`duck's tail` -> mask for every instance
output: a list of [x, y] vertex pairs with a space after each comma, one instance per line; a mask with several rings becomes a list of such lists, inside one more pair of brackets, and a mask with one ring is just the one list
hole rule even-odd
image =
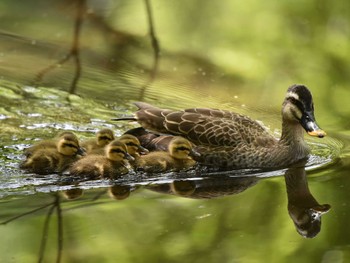
[[137, 118], [133, 116], [129, 116], [129, 117], [112, 118], [111, 120], [116, 121], [137, 121]]

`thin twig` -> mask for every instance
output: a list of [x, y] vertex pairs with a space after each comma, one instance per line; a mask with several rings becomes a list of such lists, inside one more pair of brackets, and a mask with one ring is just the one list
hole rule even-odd
[[34, 81], [36, 86], [41, 82], [44, 76], [49, 72], [59, 66], [65, 63], [73, 57], [75, 66], [75, 72], [69, 91], [71, 94], [75, 93], [78, 81], [79, 81], [81, 74], [80, 48], [79, 40], [82, 23], [86, 12], [86, 0], [79, 0], [78, 4], [76, 17], [73, 38], [73, 42], [70, 50], [68, 54], [63, 58], [57, 62], [54, 63], [45, 68], [38, 73]]
[[7, 220], [0, 223], [0, 225], [6, 225], [6, 224], [11, 222], [22, 217], [36, 212], [50, 206], [54, 204], [55, 203], [51, 203], [47, 204], [43, 206], [22, 214], [18, 215]]
[[51, 218], [51, 216], [55, 207], [56, 207], [56, 200], [52, 205], [52, 206], [49, 210], [46, 217], [44, 225], [43, 233], [41, 241], [41, 245], [40, 246], [38, 263], [39, 263], [43, 262], [44, 252], [45, 252], [46, 244], [47, 240], [49, 223]]
[[152, 12], [151, 5], [149, 0], [144, 0], [146, 7], [146, 11], [148, 22], [150, 38], [151, 38], [151, 43], [153, 50], [153, 57], [154, 55], [153, 66], [148, 81], [141, 87], [140, 100], [143, 100], [147, 87], [154, 81], [158, 68], [159, 63], [160, 45], [158, 40], [156, 36]]

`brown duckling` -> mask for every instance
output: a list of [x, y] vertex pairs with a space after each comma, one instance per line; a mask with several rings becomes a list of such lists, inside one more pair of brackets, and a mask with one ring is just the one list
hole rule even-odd
[[179, 171], [184, 169], [188, 169], [194, 166], [196, 163], [191, 156], [199, 154], [192, 149], [192, 144], [186, 139], [182, 137], [178, 136], [174, 136], [170, 142], [168, 146], [168, 151], [155, 151], [143, 156], [136, 160], [136, 165], [137, 169], [146, 171], [147, 172], [156, 172], [175, 171]]
[[105, 128], [100, 130], [96, 133], [96, 138], [86, 140], [81, 143], [82, 147], [86, 150], [87, 154], [96, 153], [104, 154], [104, 147], [108, 144], [115, 139], [114, 134], [112, 130], [107, 128]]
[[128, 160], [134, 159], [128, 154], [126, 145], [118, 140], [114, 140], [105, 147], [105, 155], [95, 154], [91, 154], [84, 157], [79, 160], [71, 166], [70, 170], [70, 174], [76, 176], [82, 176], [87, 177], [92, 179], [103, 178], [116, 178], [129, 172], [129, 166]]
[[51, 146], [51, 142], [43, 143], [39, 143], [28, 152], [28, 156], [24, 162], [20, 166], [20, 168], [25, 169], [31, 172], [44, 175], [45, 174], [56, 173], [56, 172], [60, 173], [66, 170], [72, 163], [80, 158], [84, 153], [80, 147], [78, 139], [75, 134], [68, 132], [60, 135], [59, 138], [55, 144], [56, 148]]

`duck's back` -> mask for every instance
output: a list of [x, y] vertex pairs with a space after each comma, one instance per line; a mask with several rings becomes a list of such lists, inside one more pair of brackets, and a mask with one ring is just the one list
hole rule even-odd
[[196, 108], [179, 111], [173, 111], [160, 109], [145, 103], [136, 103], [140, 110], [136, 112], [137, 119], [144, 128], [162, 133], [167, 133], [184, 136], [195, 144], [213, 146], [230, 146], [235, 147], [242, 143], [253, 144], [256, 146], [265, 146], [277, 143], [277, 141], [268, 131], [257, 122], [246, 116], [231, 112], [213, 109]]

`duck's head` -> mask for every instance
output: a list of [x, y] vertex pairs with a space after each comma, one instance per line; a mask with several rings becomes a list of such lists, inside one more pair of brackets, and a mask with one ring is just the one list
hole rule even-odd
[[140, 153], [143, 154], [150, 152], [145, 148], [140, 145], [140, 142], [137, 137], [134, 136], [130, 134], [123, 134], [119, 139], [119, 141], [123, 142], [126, 146], [127, 148], [127, 152], [132, 156], [139, 156]]
[[191, 156], [197, 156], [200, 154], [196, 152], [193, 149], [191, 142], [184, 138], [179, 136], [175, 136], [170, 142], [168, 148], [169, 153], [173, 158], [180, 159], [192, 159]]
[[64, 155], [69, 156], [79, 155], [83, 155], [85, 154], [82, 148], [80, 147], [78, 139], [76, 135], [72, 133], [65, 133], [61, 135], [58, 140], [57, 147], [58, 152]]
[[127, 148], [125, 144], [122, 142], [118, 140], [114, 140], [106, 146], [106, 150], [105, 148], [107, 158], [112, 161], [122, 162], [124, 160], [134, 160], [134, 158], [127, 152]]
[[283, 120], [289, 122], [298, 122], [305, 130], [309, 135], [321, 138], [327, 135], [317, 124], [314, 115], [314, 108], [313, 101], [311, 93], [306, 86], [302, 85], [294, 85], [288, 88], [282, 108], [282, 112]]
[[96, 133], [97, 143], [98, 145], [102, 147], [107, 145], [109, 143], [115, 139], [113, 131], [111, 129], [105, 128], [100, 130]]

